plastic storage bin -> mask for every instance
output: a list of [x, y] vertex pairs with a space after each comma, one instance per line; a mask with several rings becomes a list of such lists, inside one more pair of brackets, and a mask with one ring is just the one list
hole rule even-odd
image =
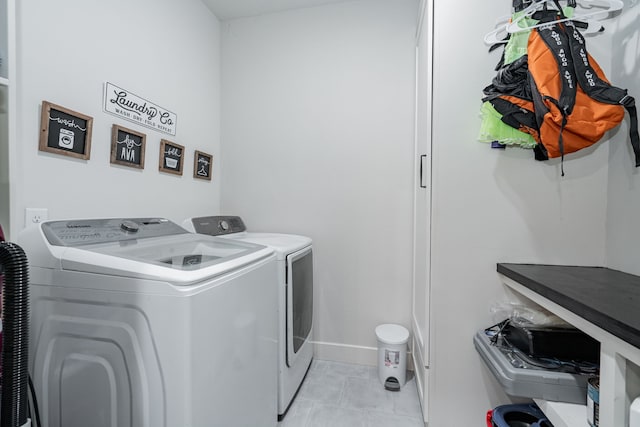
[[487, 366], [494, 375], [508, 395], [513, 396], [532, 398], [541, 398], [546, 400], [582, 404], [586, 403], [588, 375], [581, 375], [542, 369], [538, 369], [533, 365], [514, 366], [514, 361], [508, 358], [508, 355], [503, 353], [498, 346], [491, 345], [490, 339], [482, 329], [474, 335], [473, 341], [476, 349]]
[[377, 337], [378, 347], [378, 375], [381, 382], [387, 390], [398, 391], [406, 383], [406, 367], [407, 345], [409, 338], [409, 333], [407, 329], [399, 325], [391, 324], [383, 324], [376, 327], [375, 332]]

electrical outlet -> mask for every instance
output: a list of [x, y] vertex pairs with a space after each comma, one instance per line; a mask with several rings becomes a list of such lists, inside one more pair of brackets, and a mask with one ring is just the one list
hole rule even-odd
[[25, 228], [31, 225], [40, 223], [48, 219], [48, 208], [26, 208], [25, 213]]

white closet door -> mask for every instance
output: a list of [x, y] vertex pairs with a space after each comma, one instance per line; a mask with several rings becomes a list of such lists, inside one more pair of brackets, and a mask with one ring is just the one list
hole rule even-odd
[[430, 277], [431, 178], [432, 86], [433, 50], [432, 46], [433, 16], [433, 0], [421, 0], [420, 19], [416, 36], [416, 108], [415, 131], [415, 183], [414, 198], [413, 305], [413, 338], [412, 349], [421, 403], [425, 422], [428, 422], [428, 401], [429, 353]]

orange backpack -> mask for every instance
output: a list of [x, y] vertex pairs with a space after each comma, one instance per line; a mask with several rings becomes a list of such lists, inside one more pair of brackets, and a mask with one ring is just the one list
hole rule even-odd
[[[539, 22], [544, 24], [530, 33], [526, 56], [502, 68], [492, 85], [485, 89], [486, 98], [502, 116], [502, 121], [515, 128], [532, 135], [538, 144], [534, 149], [536, 161], [560, 157], [593, 145], [600, 140], [607, 131], [617, 126], [624, 119], [624, 107], [630, 114], [630, 137], [635, 156], [636, 167], [640, 165], [640, 139], [638, 135], [637, 114], [634, 100], [625, 90], [612, 86], [597, 63], [587, 52], [584, 39], [572, 21], [554, 22], [559, 18], [565, 17], [557, 11], [549, 11]], [[502, 84], [500, 77], [520, 75], [517, 87]]]

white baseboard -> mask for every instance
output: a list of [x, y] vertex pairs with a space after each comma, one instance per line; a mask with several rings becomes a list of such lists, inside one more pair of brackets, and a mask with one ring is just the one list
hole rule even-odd
[[[325, 342], [312, 341], [314, 348], [314, 357], [320, 360], [327, 360], [345, 363], [349, 363], [372, 366], [377, 366], [378, 348]], [[407, 368], [413, 371], [413, 360], [411, 352], [407, 350]]]

